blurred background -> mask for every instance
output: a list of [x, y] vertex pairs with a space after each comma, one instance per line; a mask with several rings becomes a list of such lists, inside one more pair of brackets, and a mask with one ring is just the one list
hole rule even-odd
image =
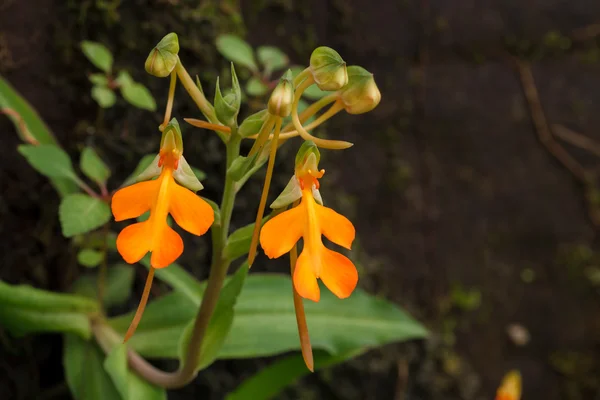
[[[358, 64], [373, 72], [382, 94], [381, 105], [364, 116], [340, 114], [316, 134], [355, 142], [354, 148], [340, 153], [324, 152], [322, 165], [327, 171], [322, 194], [328, 203], [354, 221], [359, 236], [352, 253], [359, 264], [361, 288], [403, 306], [432, 331], [431, 340], [378, 348], [346, 364], [305, 377], [281, 396], [286, 399], [342, 399], [449, 400], [492, 399], [504, 372], [515, 367], [523, 372], [525, 399], [600, 399], [600, 263], [597, 230], [600, 220], [600, 194], [597, 175], [600, 170], [600, 2], [593, 0], [398, 0], [394, 1], [330, 0], [193, 1], [189, 0], [87, 0], [83, 1], [1, 0], [0, 5], [0, 72], [39, 112], [66, 149], [75, 155], [85, 144], [93, 144], [113, 169], [116, 185], [133, 170], [141, 156], [158, 148], [157, 130], [168, 88], [167, 81], [149, 76], [142, 68], [148, 52], [168, 31], [179, 33], [182, 60], [192, 75], [198, 74], [211, 99], [217, 75], [226, 76], [228, 63], [214, 48], [218, 34], [239, 34], [253, 46], [274, 45], [287, 52], [293, 64], [306, 65], [313, 49], [321, 44], [335, 48], [350, 65]], [[62, 236], [56, 212], [59, 200], [47, 180], [35, 172], [16, 151], [19, 140], [8, 118], [0, 118], [0, 279], [55, 290], [66, 290], [77, 276], [75, 253]], [[0, 330], [0, 392], [12, 399], [69, 399], [61, 368], [61, 340], [58, 334], [12, 339]], [[130, 107], [121, 97], [111, 109], [101, 110], [90, 95], [89, 74], [97, 72], [80, 51], [81, 40], [100, 41], [114, 53], [115, 65], [149, 88], [160, 110], [154, 113]], [[270, 360], [217, 361], [190, 386], [170, 393], [169, 399], [218, 399]], [[206, 173], [204, 196], [215, 199], [221, 194], [224, 152], [215, 134], [183, 125], [186, 157]], [[234, 215], [234, 228], [253, 220], [262, 184], [260, 175], [243, 190]], [[203, 278], [209, 250], [200, 238], [181, 260]], [[279, 156], [273, 194], [283, 188], [291, 173], [291, 159], [296, 149], [288, 148]], [[201, 118], [182, 88], [178, 88], [174, 112], [175, 117]], [[264, 263], [264, 256], [255, 263], [257, 271], [287, 271], [285, 263]], [[246, 101], [244, 116], [262, 107], [260, 99]], [[145, 272], [139, 270], [138, 294]]]

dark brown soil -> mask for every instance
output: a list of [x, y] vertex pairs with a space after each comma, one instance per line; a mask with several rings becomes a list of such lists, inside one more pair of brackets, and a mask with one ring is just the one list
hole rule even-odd
[[[340, 115], [328, 125], [326, 134], [356, 143], [350, 151], [323, 155], [328, 177], [323, 196], [355, 221], [359, 236], [356, 253], [362, 265], [361, 287], [404, 306], [433, 330], [431, 342], [395, 345], [373, 351], [347, 364], [306, 378], [285, 393], [286, 398], [377, 399], [490, 399], [506, 370], [520, 368], [524, 379], [524, 399], [581, 400], [600, 398], [600, 300], [597, 280], [590, 279], [599, 262], [596, 227], [588, 215], [598, 207], [586, 201], [586, 191], [597, 184], [583, 185], [539, 142], [512, 56], [531, 63], [547, 120], [600, 140], [600, 51], [597, 28], [582, 33], [581, 28], [600, 21], [600, 3], [594, 0], [476, 1], [465, 0], [345, 1], [265, 1], [243, 4], [243, 23], [236, 20], [236, 2], [140, 1], [123, 2], [114, 13], [99, 9], [92, 0], [81, 3], [40, 0], [0, 2], [0, 71], [37, 109], [72, 155], [85, 143], [93, 142], [115, 166], [115, 183], [132, 169], [140, 155], [156, 146], [155, 128], [160, 118], [121, 105], [108, 112], [99, 127], [85, 74], [94, 71], [77, 50], [80, 39], [102, 40], [114, 50], [116, 63], [150, 86], [156, 95], [166, 93], [167, 83], [144, 75], [142, 65], [149, 48], [166, 32], [174, 30], [180, 34], [184, 63], [209, 83], [225, 65], [211, 46], [217, 32], [245, 32], [252, 45], [270, 44], [281, 46], [300, 64], [317, 44], [336, 48], [350, 64], [360, 64], [374, 73], [382, 93], [381, 106], [365, 116]], [[61, 237], [55, 213], [58, 201], [51, 188], [14, 150], [18, 142], [10, 124], [2, 119], [3, 144], [0, 148], [0, 278], [13, 282], [27, 282], [44, 288], [65, 289], [77, 273], [69, 243]], [[60, 370], [61, 344], [59, 337], [45, 336], [15, 340], [2, 334], [0, 391], [16, 399], [38, 398], [63, 380]], [[263, 362], [217, 362], [191, 386], [171, 394], [173, 399], [220, 398]], [[217, 198], [223, 158], [215, 138], [196, 131], [187, 149], [208, 174], [207, 197]], [[257, 180], [246, 189], [234, 224], [248, 223], [256, 205], [261, 183]], [[597, 168], [599, 160], [580, 148], [564, 146], [585, 168]], [[518, 347], [506, 332], [511, 323], [528, 329], [530, 343]], [[175, 115], [196, 115], [182, 92]], [[464, 292], [481, 299], [473, 305], [463, 302]], [[57, 398], [69, 396], [59, 388]]]

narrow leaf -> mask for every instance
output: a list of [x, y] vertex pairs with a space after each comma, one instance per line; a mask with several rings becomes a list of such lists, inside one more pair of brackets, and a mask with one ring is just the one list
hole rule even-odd
[[156, 103], [152, 95], [148, 89], [143, 85], [139, 83], [134, 82], [134, 83], [126, 85], [121, 86], [121, 93], [125, 100], [132, 105], [138, 108], [151, 111], [156, 111]]
[[126, 400], [166, 400], [167, 397], [165, 389], [153, 385], [139, 377], [137, 374], [129, 370], [127, 360], [127, 349], [126, 345], [122, 344], [112, 350], [104, 362], [104, 370], [108, 373], [122, 398]]
[[72, 333], [76, 334], [86, 339], [91, 337], [91, 330], [89, 317], [83, 313], [59, 311], [61, 312], [43, 311], [33, 309], [4, 307], [0, 307], [0, 325], [16, 336], [22, 336], [31, 333], [53, 332]]
[[110, 208], [107, 203], [99, 199], [82, 194], [71, 194], [63, 199], [59, 207], [59, 216], [64, 237], [71, 237], [75, 235], [85, 233], [95, 229], [101, 226], [110, 220], [111, 216]]
[[51, 292], [33, 287], [29, 285], [12, 285], [0, 280], [0, 309], [5, 308], [24, 308], [31, 309], [43, 312], [57, 311], [71, 312], [92, 313], [98, 311], [98, 306], [96, 302], [84, 297], [68, 294]]

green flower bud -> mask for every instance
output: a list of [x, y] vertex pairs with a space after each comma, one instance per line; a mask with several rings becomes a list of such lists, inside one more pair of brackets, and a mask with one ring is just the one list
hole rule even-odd
[[268, 104], [268, 109], [269, 113], [283, 118], [288, 117], [291, 113], [294, 100], [294, 93], [293, 76], [291, 70], [288, 70], [280, 80], [280, 81], [270, 96]]
[[258, 134], [263, 125], [268, 119], [269, 115], [266, 109], [263, 110], [251, 115], [245, 119], [239, 127], [238, 132], [241, 137], [245, 138], [254, 135]]
[[165, 127], [163, 131], [160, 144], [160, 148], [161, 152], [174, 151], [178, 152], [179, 154], [183, 154], [183, 145], [181, 132], [180, 127], [177, 120], [174, 117]]
[[310, 154], [314, 155], [314, 159], [311, 158], [315, 164], [310, 166], [313, 171], [318, 171], [318, 164], [320, 160], [320, 153], [318, 148], [316, 144], [312, 141], [308, 140], [309, 141], [304, 141], [297, 153], [295, 160], [295, 167], [296, 171], [302, 170], [306, 166]]
[[338, 90], [346, 85], [348, 81], [348, 76], [345, 62], [335, 50], [325, 46], [321, 46], [314, 50], [310, 59], [310, 69], [314, 79], [318, 87], [323, 90], [330, 91]]
[[381, 99], [381, 94], [371, 73], [360, 66], [350, 66], [348, 69], [349, 80], [347, 85], [339, 91], [339, 95], [344, 105], [346, 111], [350, 114], [359, 114], [368, 112], [375, 108], [379, 103]]
[[145, 70], [151, 75], [159, 77], [165, 77], [169, 76], [175, 67], [178, 61], [178, 56], [179, 46], [177, 33], [169, 33], [152, 49], [145, 63]]
[[217, 81], [214, 102], [216, 115], [220, 122], [230, 127], [237, 125], [237, 117], [240, 109], [241, 101], [241, 90], [237, 76], [232, 62], [231, 66], [232, 80], [232, 89], [223, 95], [221, 91], [218, 77]]

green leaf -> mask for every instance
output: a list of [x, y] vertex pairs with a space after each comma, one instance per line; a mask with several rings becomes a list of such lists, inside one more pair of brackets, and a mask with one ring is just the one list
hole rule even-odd
[[66, 178], [75, 181], [78, 179], [74, 170], [70, 159], [66, 152], [57, 146], [50, 144], [42, 145], [19, 145], [18, 150], [27, 160], [34, 169], [43, 175], [52, 178]]
[[207, 175], [205, 172], [195, 167], [191, 167], [192, 170], [194, 174], [199, 181], [206, 179]]
[[93, 313], [99, 310], [96, 302], [84, 297], [61, 293], [56, 293], [40, 289], [27, 285], [11, 285], [0, 280], [0, 299], [1, 309], [10, 308], [23, 308], [35, 310], [43, 312], [68, 312]]
[[[15, 113], [5, 114], [11, 119], [23, 140], [27, 140], [28, 134], [41, 144], [50, 144], [59, 145], [52, 133], [36, 111], [7, 81], [0, 77], [0, 108], [5, 108]], [[28, 132], [21, 132], [21, 121], [26, 127]]]
[[[178, 358], [180, 339], [186, 327], [195, 316], [199, 307], [181, 292], [175, 291], [150, 302], [147, 306], [135, 334], [128, 342], [131, 347], [145, 357], [154, 358]], [[133, 312], [110, 320], [109, 324], [117, 331], [123, 334], [128, 329], [134, 314]]]
[[97, 250], [89, 249], [83, 249], [77, 254], [77, 259], [79, 264], [89, 268], [95, 267], [102, 262], [103, 258], [103, 252]]
[[80, 162], [80, 167], [83, 172], [86, 176], [99, 184], [104, 185], [109, 177], [111, 173], [109, 168], [102, 160], [98, 155], [94, 149], [90, 147], [86, 147], [82, 152]]
[[[261, 369], [258, 373], [247, 379], [233, 392], [226, 397], [226, 400], [264, 400], [273, 398], [278, 394], [286, 387], [296, 381], [300, 378], [310, 373], [303, 360], [301, 354], [294, 354], [278, 360], [266, 367]], [[315, 370], [322, 369], [342, 362], [359, 354], [352, 353], [336, 356], [331, 355], [323, 351], [316, 351], [314, 354]]]
[[104, 362], [104, 370], [108, 373], [122, 398], [126, 400], [163, 400], [167, 399], [166, 390], [153, 385], [139, 377], [137, 374], [129, 370], [127, 359], [127, 347], [124, 343], [115, 347], [106, 358]]
[[[8, 82], [0, 77], [0, 109], [5, 109], [6, 115], [10, 118], [18, 132], [21, 139], [28, 142], [36, 142], [40, 144], [49, 144], [58, 145], [57, 141], [47, 126], [30, 104], [11, 87]], [[50, 181], [61, 197], [79, 190], [75, 184], [70, 179], [58, 178], [51, 178]]]
[[227, 174], [235, 181], [239, 181], [244, 175], [254, 164], [260, 153], [255, 153], [254, 155], [246, 157], [241, 155], [235, 158], [227, 170]]
[[91, 93], [92, 98], [97, 102], [100, 107], [105, 108], [110, 108], [115, 104], [116, 100], [116, 96], [112, 89], [104, 86], [93, 86]]
[[[106, 277], [103, 303], [105, 307], [110, 307], [123, 305], [127, 301], [131, 295], [135, 274], [134, 268], [126, 264], [116, 264], [108, 268]], [[98, 273], [82, 275], [75, 281], [71, 288], [73, 292], [79, 295], [87, 297], [91, 299], [97, 299], [98, 277]]]
[[[393, 342], [421, 338], [427, 335], [425, 328], [387, 300], [375, 298], [358, 289], [348, 298], [341, 301], [322, 286], [320, 303], [305, 301], [307, 323], [310, 329], [311, 344], [314, 349], [322, 349], [334, 355], [346, 353], [358, 349], [379, 346]], [[240, 358], [268, 356], [299, 348], [298, 337], [292, 294], [291, 280], [288, 276], [264, 274], [251, 274], [236, 305], [234, 323], [218, 358]]]
[[75, 335], [64, 335], [63, 362], [65, 373], [65, 379], [75, 400], [105, 400], [109, 399], [120, 400], [121, 398], [110, 378], [103, 368], [104, 355], [94, 342], [83, 340]]
[[93, 73], [88, 76], [88, 78], [93, 85], [96, 86], [107, 86], [108, 84], [108, 79], [106, 75], [101, 73]]
[[246, 86], [246, 93], [251, 96], [261, 96], [267, 93], [268, 89], [267, 85], [266, 85], [257, 78], [256, 77], [252, 77], [247, 81]]
[[[207, 367], [215, 361], [224, 342], [231, 328], [234, 317], [234, 306], [241, 291], [249, 269], [247, 264], [243, 263], [238, 270], [222, 289], [214, 312], [205, 333], [200, 351], [200, 357], [195, 370], [196, 372]], [[180, 339], [179, 350], [179, 356], [181, 363], [185, 360], [189, 343], [195, 320], [191, 320]]]
[[[428, 335], [426, 329], [399, 308], [386, 300], [375, 298], [358, 289], [347, 299], [340, 300], [323, 287], [319, 303], [304, 301], [313, 349], [322, 349], [335, 356], [344, 356], [393, 342], [424, 338]], [[268, 356], [299, 349], [298, 335], [292, 296], [291, 280], [288, 276], [252, 273], [247, 278], [234, 308], [235, 316], [232, 327], [218, 355], [218, 359], [244, 358]], [[179, 339], [184, 328], [195, 315], [200, 297], [194, 302], [177, 291], [149, 304], [136, 333], [128, 343], [141, 354], [148, 357], [178, 358], [179, 353]], [[134, 313], [111, 320], [110, 325], [119, 332], [124, 333], [127, 329]]]
[[88, 59], [93, 64], [98, 68], [103, 71], [107, 73], [111, 71], [113, 60], [112, 54], [110, 52], [105, 46], [100, 43], [89, 41], [81, 41], [81, 48], [84, 54]]
[[135, 82], [131, 76], [127, 71], [121, 70], [119, 72], [115, 81], [119, 86], [125, 86], [134, 84]]
[[101, 226], [110, 220], [111, 216], [110, 208], [107, 203], [97, 198], [93, 198], [87, 195], [78, 193], [69, 195], [63, 199], [59, 207], [59, 216], [64, 237], [71, 237], [75, 235], [85, 233], [95, 229]]
[[303, 93], [303, 97], [305, 97], [311, 100], [317, 100], [321, 98], [330, 93], [331, 92], [324, 91], [320, 89], [317, 85], [310, 85]]
[[152, 111], [156, 111], [156, 103], [152, 95], [148, 89], [143, 85], [139, 83], [131, 83], [133, 84], [125, 85], [121, 86], [121, 93], [125, 100], [132, 105], [138, 108], [147, 110]]
[[[199, 282], [196, 278], [189, 273], [182, 267], [174, 262], [167, 268], [155, 269], [155, 275], [156, 277], [169, 285], [175, 290], [185, 295], [194, 306], [199, 306], [203, 294], [205, 289], [206, 283]], [[147, 268], [150, 268], [149, 256], [146, 256], [139, 262]]]
[[287, 66], [289, 62], [289, 60], [286, 54], [276, 47], [272, 46], [261, 46], [257, 48], [257, 58], [265, 68], [267, 75], [268, 75], [273, 71], [281, 69]]
[[[249, 252], [252, 237], [254, 230], [255, 224], [253, 223], [236, 230], [229, 237], [223, 251], [223, 257], [232, 261], [243, 256]], [[262, 221], [261, 226], [271, 217], [269, 216], [265, 216]]]
[[254, 71], [258, 71], [258, 67], [255, 60], [252, 48], [248, 43], [239, 37], [231, 34], [224, 34], [217, 37], [216, 42], [217, 50], [228, 60], [246, 67]]

